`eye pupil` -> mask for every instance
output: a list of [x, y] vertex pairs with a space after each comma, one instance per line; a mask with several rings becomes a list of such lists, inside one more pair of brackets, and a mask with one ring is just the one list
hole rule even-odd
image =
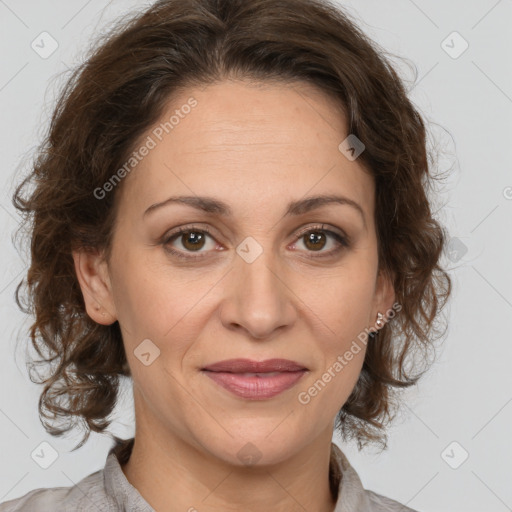
[[[322, 233], [312, 232], [306, 235], [305, 234], [306, 239], [306, 243], [305, 244], [308, 248], [312, 248], [314, 250], [323, 248], [325, 244], [325, 233]], [[318, 243], [319, 241], [323, 242], [319, 247]], [[313, 243], [312, 247], [310, 247], [309, 243]]]

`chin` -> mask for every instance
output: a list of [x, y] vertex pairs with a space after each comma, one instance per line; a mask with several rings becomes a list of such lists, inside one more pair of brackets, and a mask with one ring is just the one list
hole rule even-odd
[[287, 429], [279, 433], [271, 433], [279, 424], [282, 418], [277, 422], [266, 422], [265, 425], [259, 424], [259, 428], [254, 430], [247, 428], [247, 424], [239, 426], [241, 433], [235, 433], [227, 427], [229, 434], [223, 431], [225, 435], [219, 438], [209, 436], [201, 445], [212, 455], [231, 465], [242, 467], [272, 465], [280, 463], [290, 457], [300, 449], [302, 443], [294, 441]]

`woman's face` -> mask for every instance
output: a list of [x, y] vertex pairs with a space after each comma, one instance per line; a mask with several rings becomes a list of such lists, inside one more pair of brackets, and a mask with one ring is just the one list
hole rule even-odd
[[[338, 147], [348, 135], [341, 112], [333, 101], [307, 85], [254, 86], [243, 82], [223, 82], [200, 89], [192, 89], [178, 99], [159, 121], [166, 123], [177, 109], [180, 113], [164, 131], [158, 122], [142, 140], [153, 146], [124, 180], [110, 264], [100, 262], [98, 275], [81, 281], [89, 315], [99, 323], [119, 322], [134, 383], [138, 427], [162, 439], [178, 439], [201, 452], [233, 464], [243, 464], [242, 454], [260, 458], [261, 463], [273, 463], [290, 456], [321, 437], [331, 439], [334, 419], [355, 385], [363, 363], [366, 345], [357, 340], [363, 329], [374, 326], [378, 310], [384, 313], [395, 300], [389, 281], [378, 278], [376, 233], [374, 222], [374, 182], [357, 160], [349, 160]], [[259, 395], [245, 389], [261, 377], [238, 375], [238, 384], [230, 391], [202, 369], [219, 361], [240, 358], [258, 361], [277, 358], [291, 360], [306, 368], [291, 387]], [[332, 370], [356, 340], [361, 349], [338, 370]], [[337, 196], [347, 200], [338, 202], [307, 201], [316, 196]], [[148, 210], [152, 205], [187, 196], [187, 203], [175, 201]], [[193, 108], [181, 108], [191, 96], [198, 102]], [[99, 302], [107, 316], [93, 309]], [[276, 377], [267, 377], [259, 382], [276, 382]], [[179, 228], [187, 232], [173, 237]], [[277, 380], [292, 375], [280, 373]], [[317, 382], [316, 392], [307, 392]], [[331, 379], [323, 376], [331, 368]]]

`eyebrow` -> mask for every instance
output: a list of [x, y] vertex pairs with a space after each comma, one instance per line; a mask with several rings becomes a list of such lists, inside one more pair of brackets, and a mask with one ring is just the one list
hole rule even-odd
[[[317, 195], [294, 201], [289, 203], [284, 216], [296, 216], [304, 214], [329, 204], [337, 204], [350, 206], [358, 212], [362, 218], [365, 228], [367, 225], [364, 211], [360, 205], [355, 201], [347, 197], [338, 195]], [[147, 208], [143, 215], [143, 217], [160, 208], [170, 204], [184, 204], [192, 207], [207, 213], [223, 216], [232, 216], [232, 210], [227, 204], [221, 201], [210, 197], [200, 196], [173, 196], [161, 202], [154, 204]]]

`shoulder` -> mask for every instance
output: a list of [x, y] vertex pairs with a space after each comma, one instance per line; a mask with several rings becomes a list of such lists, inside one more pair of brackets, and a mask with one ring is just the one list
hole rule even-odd
[[418, 512], [390, 498], [381, 495], [369, 490], [365, 490], [366, 494], [372, 506], [371, 512]]
[[57, 487], [55, 488], [39, 488], [31, 491], [20, 497], [1, 503], [0, 504], [0, 512], [9, 512], [45, 510], [51, 510], [65, 502], [65, 498], [70, 488], [62, 487]]
[[365, 488], [358, 474], [341, 449], [334, 443], [332, 443], [330, 472], [332, 489], [338, 487], [338, 497], [336, 507], [334, 512], [342, 512], [349, 510], [356, 512], [419, 512], [392, 499]]
[[110, 499], [105, 492], [103, 481], [103, 470], [100, 470], [87, 476], [73, 486], [67, 487], [39, 488], [31, 491], [20, 497], [1, 503], [0, 504], [0, 512], [39, 512], [43, 511], [76, 512], [89, 510], [93, 509], [99, 512], [107, 512], [113, 510]]

